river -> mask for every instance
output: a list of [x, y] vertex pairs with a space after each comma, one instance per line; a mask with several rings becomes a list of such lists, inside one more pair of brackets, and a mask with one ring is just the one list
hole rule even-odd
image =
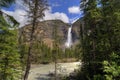
[[[28, 79], [29, 80], [50, 80], [51, 77], [47, 75], [54, 73], [55, 68], [55, 64], [53, 63], [49, 63], [51, 64], [46, 64], [32, 65], [32, 67], [30, 71], [30, 73]], [[57, 74], [66, 75], [68, 75], [76, 69], [77, 69], [80, 67], [78, 66], [82, 64], [79, 62], [71, 62], [69, 63], [57, 63]]]

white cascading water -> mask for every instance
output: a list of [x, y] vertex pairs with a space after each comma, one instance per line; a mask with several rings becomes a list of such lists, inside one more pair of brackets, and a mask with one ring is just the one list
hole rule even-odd
[[72, 24], [71, 27], [69, 27], [68, 31], [67, 40], [65, 44], [66, 47], [68, 48], [72, 46], [72, 32], [71, 34], [72, 28]]

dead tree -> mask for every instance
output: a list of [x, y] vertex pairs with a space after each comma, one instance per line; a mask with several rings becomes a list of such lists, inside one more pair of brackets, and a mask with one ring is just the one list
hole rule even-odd
[[33, 41], [35, 29], [37, 28], [37, 25], [40, 19], [42, 19], [44, 15], [44, 11], [47, 9], [48, 9], [47, 1], [45, 0], [24, 0], [25, 2], [25, 6], [26, 4], [28, 8], [27, 13], [28, 11], [28, 16], [30, 24], [32, 25], [30, 33], [30, 38], [29, 36], [30, 40], [29, 38], [29, 44], [27, 56], [26, 67], [24, 76], [24, 80], [27, 80], [28, 78], [29, 73], [31, 66], [31, 57], [32, 51], [31, 53], [32, 49]]

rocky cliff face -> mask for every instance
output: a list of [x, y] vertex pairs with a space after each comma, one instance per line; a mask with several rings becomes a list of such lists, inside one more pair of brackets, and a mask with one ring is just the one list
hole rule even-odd
[[[63, 45], [65, 42], [67, 37], [67, 33], [69, 25], [59, 20], [49, 20], [47, 21], [40, 22], [39, 21], [38, 26], [35, 31], [34, 38], [38, 41], [42, 41], [50, 47], [52, 46], [54, 40], [53, 37], [53, 30], [56, 26], [57, 32], [58, 37], [57, 35], [60, 44]], [[29, 41], [29, 37], [31, 28], [31, 25], [27, 25], [23, 27], [22, 30], [22, 36], [26, 37], [25, 38], [25, 41]]]
[[72, 33], [73, 43], [79, 40], [80, 36], [80, 19], [79, 19], [73, 24]]
[[[38, 25], [38, 27], [36, 28], [34, 36], [35, 40], [39, 41], [43, 41], [44, 43], [50, 47], [52, 47], [54, 39], [53, 38], [53, 28], [55, 28], [56, 26], [57, 32], [56, 34], [58, 35], [57, 37], [61, 47], [64, 47], [64, 45], [67, 39], [68, 27], [69, 29], [70, 25], [63, 22], [59, 20], [49, 20], [47, 21], [39, 22]], [[72, 34], [73, 39], [73, 43], [77, 43], [76, 42], [79, 38], [79, 24], [80, 24], [78, 20], [77, 23], [76, 21], [73, 25]], [[31, 25], [27, 25], [23, 27], [22, 30], [22, 36], [26, 37], [25, 38], [25, 41], [29, 42], [27, 41], [29, 41], [29, 37], [31, 28]]]

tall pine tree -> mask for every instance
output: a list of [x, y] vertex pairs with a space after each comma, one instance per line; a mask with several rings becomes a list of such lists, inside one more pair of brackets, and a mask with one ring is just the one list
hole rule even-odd
[[18, 37], [17, 32], [17, 28], [18, 24], [14, 19], [14, 18], [5, 14], [1, 12], [0, 17], [0, 79], [3, 80], [10, 80], [8, 79], [13, 80], [20, 79], [21, 68], [20, 65], [20, 61], [19, 56], [20, 58], [18, 51], [18, 41], [17, 37], [18, 39], [17, 35]]
[[[84, 16], [83, 23], [84, 21], [84, 26], [81, 27], [81, 40], [83, 52], [83, 69], [82, 69], [84, 73], [86, 78], [89, 79], [101, 79], [105, 78], [102, 76], [105, 75], [104, 70], [102, 65], [102, 61], [103, 62], [107, 60], [108, 62], [113, 60], [114, 56], [113, 57], [112, 59], [111, 55], [114, 53], [118, 55], [119, 55], [120, 47], [120, 28], [119, 26], [120, 22], [119, 17], [120, 15], [119, 10], [120, 10], [119, 8], [120, 4], [119, 6], [120, 1], [118, 0], [86, 0], [82, 0], [81, 4], [81, 8], [82, 8], [84, 12]], [[119, 61], [117, 61], [117, 66], [119, 63]], [[99, 6], [98, 8], [98, 4], [99, 2]]]

